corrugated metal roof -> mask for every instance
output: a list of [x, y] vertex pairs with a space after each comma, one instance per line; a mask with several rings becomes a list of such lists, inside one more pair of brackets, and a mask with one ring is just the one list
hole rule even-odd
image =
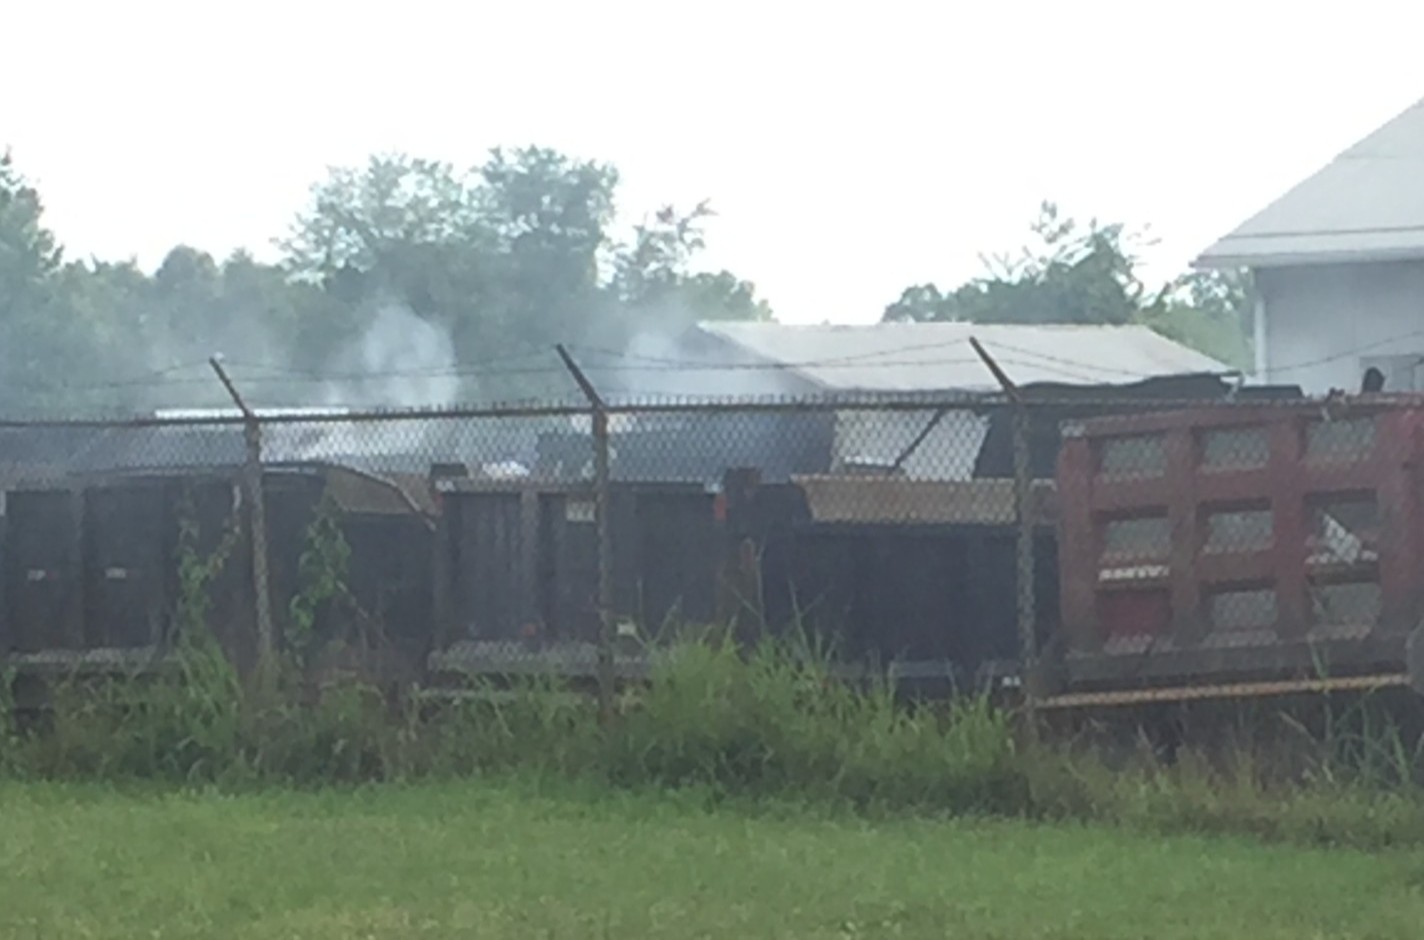
[[1206, 250], [1195, 263], [1203, 267], [1273, 266], [1348, 260], [1384, 260], [1424, 257], [1424, 103], [1423, 99], [1343, 153]]
[[1229, 372], [1224, 364], [1140, 326], [1074, 325], [994, 325], [959, 323], [886, 323], [871, 325], [800, 325], [708, 322], [698, 328], [731, 344], [763, 362], [784, 367], [787, 371], [827, 391], [908, 392], [998, 390], [995, 380], [968, 342], [976, 337], [1018, 385], [1051, 382], [1071, 384], [1120, 384], [1157, 376]]

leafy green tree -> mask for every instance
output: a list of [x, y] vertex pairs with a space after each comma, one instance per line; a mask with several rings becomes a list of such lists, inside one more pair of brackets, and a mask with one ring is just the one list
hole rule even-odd
[[87, 366], [73, 374], [83, 376], [68, 384], [64, 398], [67, 406], [108, 412], [133, 410], [151, 405], [144, 383], [156, 369], [170, 370], [179, 363], [166, 354], [166, 324], [153, 312], [152, 281], [133, 261], [114, 263], [93, 260], [67, 263], [54, 280], [57, 305], [76, 334], [71, 339], [71, 347], [86, 358]]
[[230, 357], [253, 363], [274, 363], [307, 374], [321, 370], [327, 358], [334, 335], [344, 335], [350, 316], [343, 301], [309, 281], [291, 278], [281, 266], [258, 263], [249, 253], [238, 251], [221, 265], [217, 315], [235, 326], [219, 349]]
[[313, 186], [310, 204], [298, 215], [287, 238], [279, 241], [286, 267], [296, 283], [317, 286], [336, 303], [326, 312], [335, 318], [322, 326], [330, 348], [338, 348], [356, 336], [372, 315], [371, 304], [402, 303], [418, 315], [451, 327], [474, 317], [487, 301], [486, 288], [491, 275], [485, 268], [494, 244], [494, 234], [484, 225], [468, 174], [457, 173], [450, 165], [396, 154], [373, 156], [363, 169], [334, 168], [325, 180]]
[[913, 285], [883, 311], [885, 321], [950, 321], [992, 323], [1142, 324], [1239, 368], [1250, 359], [1244, 324], [1250, 287], [1240, 274], [1191, 274], [1157, 290], [1149, 290], [1139, 275], [1139, 251], [1146, 243], [1146, 235], [1119, 224], [1083, 223], [1064, 217], [1054, 203], [1045, 202], [1031, 228], [1032, 239], [1017, 255], [983, 258], [986, 273], [946, 292], [933, 284]]
[[42, 224], [43, 206], [38, 193], [19, 172], [9, 151], [0, 154], [0, 286], [5, 290], [0, 296], [0, 317], [59, 269], [62, 262], [62, 253], [53, 235]]
[[327, 179], [312, 186], [310, 205], [297, 217], [289, 236], [279, 242], [290, 269], [299, 275], [324, 280], [344, 271], [388, 273], [411, 246], [456, 243], [468, 236], [472, 221], [467, 181], [447, 164], [398, 154], [373, 156], [364, 168], [332, 168]]
[[217, 303], [221, 293], [221, 275], [217, 264], [209, 254], [181, 244], [168, 253], [152, 277], [150, 295], [157, 329], [165, 338], [166, 351], [184, 360], [200, 359], [222, 350], [221, 338], [214, 333], [232, 328], [220, 315]]
[[64, 306], [60, 286], [63, 257], [54, 235], [43, 225], [43, 204], [37, 191], [23, 178], [8, 151], [0, 155], [0, 386], [7, 408], [35, 405], [53, 408], [66, 404], [65, 379], [83, 373], [92, 351], [91, 332], [72, 318]]
[[711, 213], [704, 203], [685, 215], [667, 207], [636, 229], [631, 243], [621, 245], [612, 235], [618, 173], [607, 164], [576, 159], [547, 148], [529, 147], [512, 150], [495, 149], [483, 164], [464, 173], [444, 164], [397, 155], [373, 158], [362, 170], [338, 169], [313, 189], [312, 200], [282, 244], [286, 267], [297, 283], [315, 286], [344, 307], [343, 322], [333, 333], [333, 345], [370, 321], [380, 304], [397, 303], [450, 333], [458, 361], [474, 364], [511, 356], [545, 357], [550, 373], [500, 377], [490, 371], [466, 382], [465, 392], [483, 397], [525, 396], [566, 392], [567, 379], [551, 356], [551, 346], [559, 342], [616, 348], [647, 323], [676, 327], [680, 320], [715, 318], [770, 318], [770, 310], [751, 284], [727, 272], [693, 273], [690, 265], [705, 246], [701, 222]]
[[635, 320], [663, 321], [670, 317], [680, 320], [673, 327], [700, 320], [773, 320], [770, 304], [756, 296], [755, 286], [725, 270], [714, 272], [690, 272], [691, 264], [706, 245], [703, 221], [715, 215], [705, 200], [686, 213], [679, 213], [672, 205], [661, 208], [651, 219], [636, 226], [632, 242], [617, 253], [613, 286], [621, 302], [629, 308]]
[[[614, 167], [539, 147], [493, 150], [481, 164], [467, 170], [402, 154], [377, 155], [360, 167], [331, 169], [279, 244], [281, 264], [264, 264], [242, 251], [221, 262], [197, 248], [179, 245], [148, 275], [132, 262], [66, 261], [54, 236], [43, 224], [41, 199], [6, 155], [0, 159], [0, 380], [7, 408], [147, 408], [185, 404], [224, 405], [224, 394], [203, 368], [208, 355], [222, 353], [254, 402], [285, 404], [329, 395], [321, 375], [381, 367], [396, 354], [375, 334], [390, 328], [390, 307], [410, 312], [435, 331], [442, 372], [466, 375], [462, 394], [480, 397], [533, 396], [568, 392], [568, 379], [549, 349], [556, 342], [616, 349], [649, 325], [668, 333], [701, 319], [771, 319], [771, 310], [752, 284], [730, 272], [694, 270], [705, 245], [706, 203], [684, 212], [662, 209], [621, 242], [612, 232], [619, 175]], [[539, 368], [500, 368], [517, 357], [541, 363]]]
[[[538, 349], [549, 354], [551, 371], [558, 372], [549, 347], [557, 341], [575, 341], [604, 307], [597, 265], [611, 213], [616, 174], [609, 166], [575, 160], [542, 148], [526, 148], [511, 152], [495, 150], [483, 166], [461, 173], [447, 164], [397, 155], [375, 157], [361, 170], [337, 169], [313, 189], [313, 197], [282, 244], [287, 268], [297, 282], [318, 286], [342, 308], [328, 335], [330, 352], [339, 350], [360, 334], [385, 305], [397, 304], [450, 335], [459, 362], [482, 362]], [[548, 391], [540, 382], [501, 382], [489, 378], [466, 393], [491, 396]]]
[[1024, 248], [1019, 256], [1002, 255], [983, 259], [988, 272], [947, 293], [930, 284], [910, 288], [884, 312], [886, 320], [930, 320], [993, 323], [1129, 323], [1143, 306], [1146, 290], [1135, 274], [1134, 235], [1118, 224], [1102, 225], [1094, 220], [1085, 226], [1061, 216], [1055, 204], [1045, 202], [1031, 228], [1035, 243]]
[[684, 276], [679, 289], [680, 298], [696, 320], [729, 320], [766, 322], [774, 320], [773, 310], [766, 300], [757, 296], [755, 286], [752, 282], [738, 278], [730, 271], [723, 270], [715, 272], [698, 272]]
[[1159, 302], [1143, 310], [1138, 320], [1163, 335], [1196, 349], [1222, 362], [1244, 370], [1250, 368], [1252, 359], [1251, 328], [1250, 324], [1253, 292], [1249, 271], [1207, 271], [1188, 274], [1179, 279], [1166, 291]]
[[574, 159], [547, 148], [528, 147], [510, 152], [496, 149], [478, 173], [483, 185], [477, 193], [485, 211], [485, 219], [496, 235], [499, 264], [493, 265], [498, 337], [529, 349], [547, 348], [557, 342], [577, 342], [606, 333], [614, 311], [602, 286], [601, 268], [609, 250], [618, 172], [610, 165]]

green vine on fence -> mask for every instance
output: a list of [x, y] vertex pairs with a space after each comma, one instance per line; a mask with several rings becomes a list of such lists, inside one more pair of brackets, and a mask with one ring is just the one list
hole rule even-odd
[[298, 657], [304, 659], [311, 653], [316, 637], [317, 618], [323, 606], [334, 600], [350, 598], [346, 582], [351, 551], [338, 522], [339, 509], [329, 493], [323, 496], [307, 529], [298, 569], [299, 590], [289, 603], [289, 625], [291, 646]]
[[236, 668], [225, 654], [209, 622], [212, 603], [210, 586], [225, 568], [242, 536], [236, 507], [225, 523], [222, 535], [211, 552], [201, 551], [201, 525], [191, 489], [185, 487], [179, 501], [177, 559], [178, 587], [174, 615], [172, 643], [182, 679], [176, 699], [169, 700], [184, 714], [185, 725], [191, 731], [183, 740], [189, 744], [202, 738], [212, 741], [228, 741], [234, 732], [239, 700], [239, 683]]
[[178, 587], [175, 617], [175, 644], [181, 649], [192, 651], [200, 649], [211, 651], [216, 643], [208, 621], [211, 608], [210, 586], [226, 566], [239, 540], [240, 530], [235, 514], [228, 520], [222, 536], [212, 552], [203, 555], [200, 549], [201, 532], [195, 503], [191, 491], [185, 488], [178, 508], [178, 550], [177, 555]]

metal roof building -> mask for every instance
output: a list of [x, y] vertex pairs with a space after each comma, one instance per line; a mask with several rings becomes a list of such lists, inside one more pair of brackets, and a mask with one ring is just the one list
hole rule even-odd
[[[835, 402], [830, 441], [815, 444], [830, 451], [826, 467], [799, 460], [789, 470], [801, 473], [896, 465], [907, 477], [922, 479], [967, 479], [973, 474], [987, 427], [981, 395], [1001, 391], [994, 377], [970, 344], [971, 336], [983, 346], [1016, 384], [1027, 387], [1047, 383], [1076, 387], [1118, 386], [1170, 376], [1230, 373], [1228, 366], [1140, 326], [974, 324], [949, 322], [854, 325], [797, 325], [739, 322], [703, 322], [680, 339], [676, 351], [618, 378], [644, 396], [816, 398]], [[769, 426], [753, 430], [751, 415], [730, 415], [732, 425], [706, 434], [719, 460], [733, 439], [752, 438], [810, 454], [811, 441], [789, 439], [794, 432]], [[925, 398], [925, 408], [881, 410], [872, 402], [889, 397]], [[945, 414], [938, 407], [947, 400], [962, 399], [963, 406]], [[812, 430], [804, 427], [794, 434], [809, 436]]]
[[[813, 392], [908, 393], [942, 391], [982, 392], [999, 390], [996, 382], [969, 343], [975, 337], [1018, 385], [1048, 382], [1088, 385], [1119, 384], [1168, 375], [1230, 372], [1228, 366], [1139, 325], [1019, 325], [946, 322], [884, 323], [869, 325], [790, 325], [771, 323], [717, 322], [699, 324], [698, 330], [724, 345], [728, 360], [739, 354], [744, 367], [760, 363], [783, 371]], [[713, 349], [706, 361], [719, 361]]]
[[1424, 258], [1424, 103], [1423, 99], [1348, 149], [1204, 251], [1196, 262], [1197, 266], [1222, 268], [1282, 266], [1347, 261], [1380, 261]]

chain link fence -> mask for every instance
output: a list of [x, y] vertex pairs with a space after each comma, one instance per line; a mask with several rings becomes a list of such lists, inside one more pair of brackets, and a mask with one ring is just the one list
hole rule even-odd
[[1424, 401], [1389, 397], [1227, 402], [983, 396], [884, 397], [790, 402], [620, 403], [411, 413], [265, 412], [252, 416], [184, 412], [127, 421], [1, 424], [0, 648], [11, 665], [32, 669], [159, 662], [170, 648], [195, 561], [226, 553], [203, 585], [208, 626], [242, 669], [298, 641], [340, 665], [427, 685], [471, 676], [558, 675], [602, 689], [646, 673], [654, 653], [681, 629], [718, 625], [749, 644], [764, 636], [813, 637], [848, 674], [890, 669], [900, 680], [948, 689], [1032, 680], [1033, 693], [1273, 676], [1328, 667], [1356, 672], [1398, 667], [1419, 611], [1424, 542], [1419, 466]]

